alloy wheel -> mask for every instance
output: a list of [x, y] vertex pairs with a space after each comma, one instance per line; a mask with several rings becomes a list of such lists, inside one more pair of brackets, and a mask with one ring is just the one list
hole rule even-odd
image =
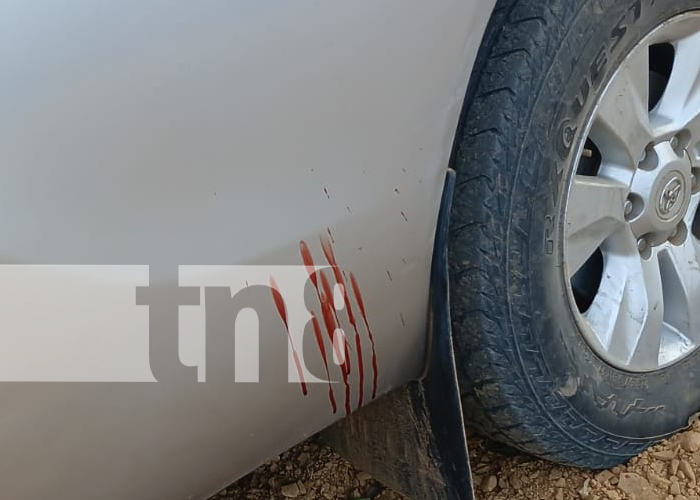
[[570, 184], [565, 211], [565, 271], [569, 277], [572, 306], [584, 336], [596, 353], [614, 367], [633, 372], [652, 371], [677, 362], [700, 346], [700, 172], [700, 12], [689, 12], [665, 22], [636, 45], [607, 85], [587, 127], [587, 137]]

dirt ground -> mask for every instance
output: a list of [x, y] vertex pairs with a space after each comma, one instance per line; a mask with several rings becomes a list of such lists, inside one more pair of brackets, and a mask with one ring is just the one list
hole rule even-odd
[[[700, 475], [700, 424], [696, 421], [688, 430], [654, 447], [626, 464], [607, 471], [597, 472], [556, 465], [511, 452], [500, 446], [476, 437], [469, 439], [477, 500], [698, 500], [700, 491], [697, 480]], [[406, 500], [402, 496], [380, 485], [369, 474], [357, 470], [330, 450], [311, 440], [295, 447], [219, 493], [211, 500], [281, 500], [289, 498], [303, 500], [353, 500], [364, 499], [387, 500]]]

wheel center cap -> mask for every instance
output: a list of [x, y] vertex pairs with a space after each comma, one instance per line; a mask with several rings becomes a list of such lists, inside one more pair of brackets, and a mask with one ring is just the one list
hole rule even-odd
[[647, 236], [650, 244], [655, 245], [664, 242], [684, 217], [690, 202], [691, 190], [691, 161], [686, 152], [676, 152], [668, 141], [657, 145], [649, 151], [645, 160], [639, 167], [634, 176], [631, 187], [631, 191], [641, 202], [642, 208], [631, 221], [633, 233], [638, 237]]
[[672, 172], [665, 175], [659, 184], [660, 186], [656, 211], [659, 218], [665, 221], [671, 220], [678, 216], [682, 210], [686, 196], [686, 186], [685, 179], [680, 172]]

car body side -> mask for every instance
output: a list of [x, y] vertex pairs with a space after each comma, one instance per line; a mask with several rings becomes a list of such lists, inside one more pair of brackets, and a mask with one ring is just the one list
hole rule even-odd
[[[61, 3], [9, 1], [0, 5], [0, 221], [2, 265], [150, 266], [150, 285], [178, 285], [178, 265], [302, 265], [302, 240], [315, 261], [328, 266], [327, 245], [341, 268], [356, 279], [376, 349], [377, 397], [419, 376], [424, 365], [431, 254], [443, 182], [470, 73], [495, 1], [451, 0], [200, 2], [76, 0]], [[168, 381], [168, 372], [154, 375], [158, 383], [79, 382], [3, 382], [0, 386], [0, 497], [13, 499], [164, 498], [203, 498], [285, 449], [344, 416], [343, 404], [333, 413], [324, 384], [310, 384], [307, 396], [287, 380], [287, 366], [266, 362], [264, 355], [286, 335], [271, 300], [260, 309], [275, 317], [274, 329], [260, 334], [261, 366], [269, 377], [259, 384]], [[43, 356], [71, 358], [81, 345], [57, 345], [26, 363], [39, 362]], [[365, 343], [364, 403], [373, 393], [369, 343]], [[359, 405], [359, 369], [348, 374], [351, 410]], [[217, 375], [231, 374], [233, 354], [218, 353]], [[309, 349], [306, 362], [318, 369], [322, 360]], [[11, 345], [13, 335], [33, 334], [5, 328], [4, 341]], [[342, 381], [333, 388], [343, 402]], [[148, 318], [148, 308], [140, 308], [139, 319]], [[5, 359], [18, 353], [6, 348]], [[359, 304], [352, 300], [359, 323]]]

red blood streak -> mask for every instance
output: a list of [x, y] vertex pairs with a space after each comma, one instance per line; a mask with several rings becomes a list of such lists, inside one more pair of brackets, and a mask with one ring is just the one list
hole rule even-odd
[[285, 304], [282, 296], [278, 289], [277, 283], [271, 275], [269, 280], [272, 297], [278, 312], [284, 324], [288, 340], [292, 350], [293, 357], [300, 382], [303, 395], [307, 397], [308, 393], [307, 385], [304, 378], [302, 367], [289, 330], [288, 322]]
[[[322, 305], [327, 304], [328, 309], [333, 312], [335, 323], [335, 327], [338, 328], [340, 324], [337, 312], [335, 308], [333, 293], [328, 280], [322, 272], [320, 274], [322, 289], [323, 291], [321, 295], [322, 299]], [[345, 351], [343, 359], [343, 364], [341, 365], [348, 375], [351, 373], [351, 367], [349, 355], [349, 345], [347, 339], [345, 341]]]
[[322, 355], [325, 370], [329, 388], [329, 397], [334, 415], [337, 412], [337, 405], [334, 394], [330, 377], [325, 347], [319, 322], [314, 312], [312, 314], [312, 323], [318, 347]]
[[[336, 350], [336, 344], [334, 341], [334, 336], [335, 328], [332, 323], [332, 317], [329, 317], [327, 306], [323, 306], [326, 302], [319, 288], [315, 265], [312, 255], [308, 246], [305, 241], [300, 241], [300, 251], [304, 265], [314, 288], [321, 307], [321, 311], [325, 326], [337, 359], [341, 358], [340, 352]], [[346, 396], [349, 394], [349, 387], [347, 379], [347, 375], [345, 369], [341, 366], [341, 373], [346, 389]], [[325, 365], [328, 366], [327, 355], [324, 347], [321, 352]], [[331, 405], [336, 408], [335, 400], [333, 396], [331, 400]], [[349, 413], [347, 410], [349, 404], [346, 397], [346, 412]]]
[[288, 334], [289, 334], [288, 327], [288, 323], [285, 304], [280, 292], [279, 291], [278, 286], [274, 278], [270, 275], [269, 281], [272, 295], [275, 305], [280, 316], [284, 324]]
[[338, 265], [332, 246], [330, 242], [321, 238], [321, 245], [326, 259], [333, 271], [336, 282], [342, 286], [344, 303], [349, 322], [353, 328], [355, 335], [355, 343], [358, 361], [359, 383], [359, 397], [358, 408], [362, 407], [364, 395], [364, 364], [361, 339], [351, 304], [349, 298], [346, 284], [343, 275], [343, 273]]
[[350, 273], [350, 279], [354, 294], [364, 322], [370, 340], [372, 352], [373, 383], [372, 399], [375, 399], [377, 390], [378, 380], [377, 361], [374, 338], [369, 324], [360, 290], [355, 277], [353, 273]]
[[300, 243], [300, 250], [303, 262], [305, 266], [313, 285], [316, 290], [318, 295], [318, 284], [316, 274], [315, 265], [310, 251], [307, 244], [303, 240]]
[[293, 357], [298, 374], [303, 395], [306, 396], [308, 395], [308, 390], [307, 385], [304, 379], [303, 373], [300, 360], [297, 351], [293, 348]]
[[[336, 326], [333, 326], [330, 321], [326, 316], [328, 313], [324, 305], [328, 306], [328, 300], [327, 295], [320, 290], [314, 261], [307, 244], [303, 240], [300, 243], [300, 250], [305, 267], [311, 280], [321, 307], [321, 312], [323, 317], [327, 332], [332, 344], [334, 345], [333, 336]], [[340, 355], [336, 353], [337, 358], [340, 359]], [[322, 274], [321, 275], [322, 279], [325, 279]]]
[[[334, 349], [337, 360], [343, 359], [343, 364], [340, 365], [341, 374], [345, 388], [345, 405], [346, 415], [350, 413], [350, 387], [348, 377], [349, 372], [346, 367], [350, 365], [347, 360], [340, 351], [340, 347], [335, 342], [334, 334], [338, 326], [335, 316], [336, 312], [331, 301], [330, 303], [324, 291], [320, 292], [321, 300], [321, 307], [324, 323]], [[321, 274], [322, 281], [324, 281], [324, 276]], [[346, 346], [346, 354], [347, 352], [347, 344]]]
[[[329, 310], [329, 306], [326, 304], [322, 304], [321, 306], [324, 323], [327, 331], [332, 331], [329, 329], [333, 329], [333, 333], [327, 334], [332, 344], [336, 359], [340, 360], [343, 356], [344, 353], [340, 351], [340, 347], [335, 344], [334, 338], [335, 326], [337, 326], [333, 324], [332, 312]], [[341, 364], [340, 367], [344, 375], [346, 373]]]
[[362, 355], [362, 347], [360, 335], [355, 334], [355, 342], [358, 358], [359, 385], [359, 392], [358, 409], [363, 406], [364, 390], [364, 363]]

